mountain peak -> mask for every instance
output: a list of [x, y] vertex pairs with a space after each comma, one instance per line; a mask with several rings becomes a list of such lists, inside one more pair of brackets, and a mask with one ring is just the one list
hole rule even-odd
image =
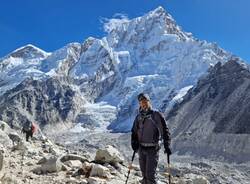
[[149, 14], [153, 15], [154, 16], [163, 16], [161, 15], [166, 16], [167, 16], [171, 18], [172, 19], [171, 15], [167, 13], [167, 11], [161, 6], [160, 6], [155, 9], [149, 12]]
[[166, 13], [166, 10], [161, 6], [158, 7], [150, 12], [154, 13]]
[[149, 20], [151, 19], [153, 24], [157, 24], [159, 25], [154, 25], [155, 29], [162, 30], [164, 34], [167, 34], [176, 35], [182, 40], [186, 40], [190, 38], [192, 38], [192, 34], [188, 33], [187, 33], [184, 31], [182, 29], [176, 22], [172, 16], [161, 6], [160, 6], [146, 14], [141, 18], [143, 18], [145, 23], [148, 24]]
[[28, 44], [15, 50], [9, 55], [16, 58], [25, 58], [29, 59], [38, 58], [44, 58], [48, 56], [50, 54], [37, 47], [31, 44]]
[[216, 75], [216, 76], [222, 73], [224, 74], [228, 74], [232, 75], [236, 73], [236, 74], [240, 75], [241, 71], [245, 70], [249, 71], [247, 64], [246, 64], [239, 59], [241, 58], [235, 57], [231, 57], [227, 62], [223, 64], [220, 62], [218, 62], [215, 66], [210, 69], [209, 68], [210, 77]]
[[248, 68], [247, 64], [243, 62], [240, 58], [236, 57], [232, 57], [229, 61], [224, 64], [226, 68], [227, 67], [232, 67], [230, 68], [234, 67], [244, 69], [248, 69]]
[[180, 40], [185, 41], [193, 39], [192, 34], [184, 32], [181, 28], [167, 11], [163, 7], [159, 6], [159, 7], [147, 13], [140, 17], [132, 18], [134, 19], [129, 19], [126, 17], [107, 19], [104, 25], [104, 29], [108, 34], [106, 38], [109, 43], [110, 47], [120, 47], [120, 46], [124, 47], [124, 44], [138, 46], [138, 42], [143, 42], [144, 44], [147, 40], [150, 44], [146, 47], [152, 47], [149, 45], [155, 46], [155, 44], [158, 40], [160, 42], [164, 40]]

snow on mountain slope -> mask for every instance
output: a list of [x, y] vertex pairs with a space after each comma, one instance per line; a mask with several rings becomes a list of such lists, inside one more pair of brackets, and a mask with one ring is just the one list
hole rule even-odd
[[114, 55], [111, 48], [107, 47], [106, 43], [102, 40], [92, 38], [88, 38], [84, 43], [82, 47], [82, 52], [81, 56], [79, 60], [70, 70], [70, 76], [75, 79], [77, 84], [80, 88], [85, 98], [92, 102], [97, 98], [101, 96], [112, 89], [113, 86], [120, 76], [116, 66], [116, 60], [114, 59]]
[[[100, 100], [108, 101], [118, 107], [118, 119], [108, 127], [116, 131], [125, 130], [129, 130], [132, 122], [129, 122], [128, 117], [134, 114], [137, 104], [135, 103], [136, 95], [140, 92], [144, 91], [149, 93], [152, 99], [153, 104], [156, 108], [160, 108], [165, 100], [170, 98], [168, 97], [174, 90], [177, 94], [177, 91], [187, 86], [194, 85], [199, 77], [203, 75], [211, 65], [215, 64], [219, 61], [223, 63], [227, 61], [232, 55], [219, 48], [216, 44], [208, 43], [205, 41], [200, 41], [196, 39], [189, 33], [183, 32], [173, 19], [163, 8], [159, 7], [145, 15], [131, 20], [121, 21], [116, 20], [115, 25], [112, 24], [113, 19], [105, 26], [110, 26], [108, 35], [103, 40], [107, 41], [109, 47], [112, 47], [112, 53], [126, 52], [129, 57], [127, 57], [127, 62], [131, 63], [129, 69], [125, 71], [119, 71], [122, 78], [113, 90], [100, 98]], [[128, 81], [138, 78], [142, 78], [140, 84], [131, 86], [126, 85]]]
[[70, 69], [79, 59], [81, 52], [81, 44], [79, 43], [70, 43], [64, 47], [53, 52], [51, 55], [41, 62], [40, 66], [40, 70], [45, 73], [49, 75], [55, 75], [55, 73], [63, 75], [68, 75], [68, 73]]
[[[14, 60], [8, 60], [9, 55], [0, 61], [1, 70], [0, 77], [0, 84], [1, 94], [15, 86], [28, 76], [43, 77], [47, 78], [55, 76], [60, 76], [61, 80], [65, 80], [80, 91], [82, 96], [92, 104], [107, 104], [115, 108], [111, 110], [113, 118], [106, 120], [104, 124], [114, 131], [129, 131], [138, 106], [136, 99], [137, 94], [141, 92], [147, 92], [151, 97], [153, 106], [158, 109], [164, 110], [174, 101], [173, 99], [178, 92], [188, 86], [195, 85], [199, 77], [205, 74], [210, 65], [214, 65], [218, 62], [225, 63], [232, 55], [219, 47], [215, 44], [196, 39], [190, 33], [184, 32], [171, 16], [161, 6], [143, 16], [131, 19], [124, 18], [118, 19], [111, 19], [103, 25], [108, 34], [101, 39], [89, 38], [82, 44], [78, 43], [72, 43], [54, 52], [48, 54], [30, 45], [30, 50], [26, 51], [21, 54], [17, 51], [13, 52], [15, 56]], [[98, 120], [92, 124], [99, 124]], [[93, 117], [95, 113], [91, 113]]]
[[17, 49], [8, 55], [0, 59], [0, 94], [3, 94], [5, 91], [14, 87], [24, 80], [25, 78], [29, 77], [40, 78], [43, 74], [44, 73], [39, 70], [40, 61], [48, 57], [50, 54], [30, 44], [29, 44], [25, 46], [18, 49]]
[[79, 113], [76, 121], [80, 123], [85, 122], [82, 127], [83, 127], [82, 131], [85, 128], [89, 129], [93, 129], [96, 131], [105, 131], [108, 124], [108, 123], [113, 121], [116, 117], [116, 107], [103, 102], [99, 102], [101, 103], [88, 103], [84, 104], [84, 111]]
[[0, 94], [4, 94], [8, 90], [13, 88], [19, 84], [27, 78], [31, 78], [38, 79], [52, 77], [58, 75], [67, 76], [70, 69], [78, 60], [80, 56], [81, 50], [81, 43], [70, 43], [64, 47], [55, 51], [56, 52], [48, 53], [30, 44], [23, 47], [17, 49], [8, 55], [0, 59]]

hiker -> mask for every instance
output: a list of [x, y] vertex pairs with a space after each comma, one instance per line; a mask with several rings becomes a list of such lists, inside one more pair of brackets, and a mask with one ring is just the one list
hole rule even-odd
[[133, 124], [131, 138], [131, 144], [133, 151], [138, 152], [139, 158], [139, 163], [143, 178], [142, 180], [142, 184], [156, 184], [156, 171], [158, 163], [160, 146], [160, 141], [162, 138], [164, 145], [165, 153], [169, 155], [171, 154], [170, 145], [170, 133], [165, 120], [163, 114], [153, 109], [151, 105], [149, 96], [141, 92], [138, 96], [139, 106], [140, 104], [139, 112], [136, 117]]
[[29, 137], [31, 137], [32, 138], [35, 131], [36, 130], [35, 125], [35, 124], [28, 120], [27, 119], [23, 126], [22, 130], [23, 131], [21, 132], [26, 134], [26, 141], [28, 142], [29, 141]]

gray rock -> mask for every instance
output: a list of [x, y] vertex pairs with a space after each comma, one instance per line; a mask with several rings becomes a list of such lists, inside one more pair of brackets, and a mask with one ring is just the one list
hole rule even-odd
[[93, 177], [109, 178], [111, 177], [111, 175], [109, 169], [99, 164], [93, 164], [91, 169], [90, 176]]
[[4, 146], [5, 147], [11, 147], [13, 145], [11, 140], [6, 132], [5, 132], [0, 129], [0, 145]]
[[108, 145], [103, 149], [101, 149], [97, 150], [95, 158], [95, 161], [101, 163], [108, 163], [112, 165], [116, 165], [118, 163], [123, 163], [124, 159], [121, 155], [119, 151], [115, 148], [112, 146]]
[[41, 167], [36, 168], [32, 171], [35, 173], [40, 174], [45, 173], [49, 173], [58, 172], [62, 170], [63, 165], [59, 158], [57, 157], [53, 157], [55, 156], [48, 158], [41, 166]]

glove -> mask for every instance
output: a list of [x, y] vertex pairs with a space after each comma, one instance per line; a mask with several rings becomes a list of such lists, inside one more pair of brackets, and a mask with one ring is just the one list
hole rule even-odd
[[139, 143], [136, 141], [132, 141], [131, 144], [132, 148], [136, 153], [138, 151], [139, 147]]
[[164, 153], [170, 155], [172, 154], [172, 152], [170, 148], [169, 147], [165, 147]]

